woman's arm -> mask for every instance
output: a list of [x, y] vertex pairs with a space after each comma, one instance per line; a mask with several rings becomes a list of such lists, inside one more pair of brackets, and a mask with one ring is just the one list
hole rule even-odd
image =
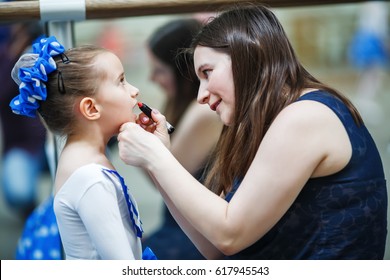
[[[192, 242], [206, 259], [220, 259], [224, 257], [224, 256], [209, 240], [205, 239], [203, 235], [196, 230], [180, 213], [164, 191], [159, 185], [157, 181], [153, 179], [155, 185], [160, 192], [164, 200], [164, 202], [167, 206], [172, 215], [176, 221]], [[151, 174], [150, 176], [152, 179], [153, 177]]]
[[[313, 176], [325, 176], [339, 171], [347, 164], [350, 157], [350, 142], [345, 130], [337, 116], [327, 107], [317, 102], [303, 101], [291, 105], [282, 111], [273, 123], [265, 136], [253, 161], [239, 188], [230, 203], [206, 189], [188, 173], [156, 137], [132, 125], [119, 135], [120, 156], [127, 164], [138, 165], [148, 169], [183, 218], [225, 255], [237, 253], [254, 243], [273, 227], [289, 208], [309, 178]], [[164, 124], [163, 117], [156, 114], [155, 118], [162, 118], [160, 123]], [[148, 152], [148, 157], [141, 158]]]

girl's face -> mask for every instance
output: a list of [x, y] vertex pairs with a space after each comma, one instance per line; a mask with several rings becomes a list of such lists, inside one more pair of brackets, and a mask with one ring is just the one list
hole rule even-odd
[[216, 111], [223, 123], [228, 126], [232, 124], [234, 116], [235, 101], [233, 76], [232, 71], [231, 59], [229, 55], [222, 52], [219, 52], [212, 48], [200, 46], [197, 46], [194, 53], [194, 64], [196, 73], [200, 81], [200, 85], [197, 99], [200, 104], [208, 104], [211, 110]]
[[125, 77], [123, 65], [117, 56], [110, 52], [106, 52], [99, 55], [96, 59], [96, 67], [104, 71], [98, 71], [104, 73], [99, 80], [99, 85], [96, 96], [97, 101], [100, 105], [100, 107], [104, 124], [107, 128], [119, 129], [120, 125], [126, 122], [135, 122], [137, 115], [132, 110], [137, 104], [138, 89], [127, 82]]
[[150, 80], [159, 85], [164, 92], [168, 97], [174, 97], [176, 93], [175, 75], [173, 69], [168, 65], [159, 60], [149, 49], [148, 53], [151, 69]]

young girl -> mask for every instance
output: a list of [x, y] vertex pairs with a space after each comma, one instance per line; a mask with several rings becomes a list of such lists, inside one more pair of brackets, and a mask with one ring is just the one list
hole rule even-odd
[[375, 144], [356, 109], [344, 96], [314, 78], [299, 62], [281, 25], [273, 13], [262, 5], [238, 5], [234, 8], [221, 14], [206, 25], [193, 41], [193, 50], [195, 70], [200, 81], [198, 102], [209, 105], [210, 109], [216, 112], [225, 125], [216, 148], [216, 156], [205, 183], [212, 191], [204, 187], [185, 170], [169, 151], [169, 138], [165, 130], [165, 117], [157, 112], [151, 114], [158, 127], [152, 134], [133, 123], [124, 124], [118, 137], [120, 157], [127, 163], [145, 168], [153, 177], [169, 208], [175, 218], [200, 251], [208, 258], [257, 259], [383, 259], [387, 232], [387, 191], [382, 162]]
[[62, 45], [53, 36], [41, 40], [33, 46], [34, 52], [22, 56], [13, 69], [13, 75], [20, 86], [20, 94], [12, 100], [10, 105], [15, 113], [33, 117], [38, 113], [50, 131], [67, 138], [61, 153], [55, 178], [55, 191], [54, 208], [65, 253], [67, 259], [142, 259], [141, 245], [142, 229], [136, 203], [128, 191], [124, 181], [105, 154], [107, 144], [110, 138], [117, 134], [122, 123], [135, 121], [137, 116], [131, 111], [137, 103], [138, 89], [127, 82], [122, 64], [117, 56], [107, 50], [92, 46], [82, 46], [65, 51]]

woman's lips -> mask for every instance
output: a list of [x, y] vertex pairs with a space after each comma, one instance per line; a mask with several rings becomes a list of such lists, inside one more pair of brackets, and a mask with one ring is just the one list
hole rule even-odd
[[220, 100], [216, 102], [211, 105], [210, 106], [211, 110], [216, 111], [216, 110], [218, 106], [221, 102], [221, 100]]

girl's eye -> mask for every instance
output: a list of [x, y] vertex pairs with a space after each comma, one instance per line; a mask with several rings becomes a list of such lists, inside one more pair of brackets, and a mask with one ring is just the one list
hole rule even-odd
[[121, 84], [125, 84], [126, 83], [126, 79], [125, 78], [121, 78], [120, 81]]

